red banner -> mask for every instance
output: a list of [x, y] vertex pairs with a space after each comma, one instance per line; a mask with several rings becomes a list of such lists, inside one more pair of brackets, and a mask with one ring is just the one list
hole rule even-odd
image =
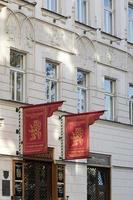
[[47, 144], [47, 118], [51, 116], [55, 110], [56, 111], [63, 103], [63, 101], [58, 101], [60, 102], [55, 102], [44, 104], [35, 105], [23, 107], [22, 106], [23, 110], [23, 153], [24, 155], [39, 154], [47, 152], [48, 145]]
[[89, 155], [89, 128], [88, 126], [92, 124], [97, 120], [99, 119], [100, 115], [101, 115], [105, 112], [103, 111], [96, 111], [98, 112], [93, 112], [77, 114], [69, 115], [65, 116], [65, 159], [69, 160], [74, 159], [87, 158]]

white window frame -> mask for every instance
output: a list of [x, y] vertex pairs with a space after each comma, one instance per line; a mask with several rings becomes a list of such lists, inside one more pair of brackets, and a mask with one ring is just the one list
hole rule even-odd
[[[88, 9], [89, 5], [87, 0], [76, 0], [76, 19], [78, 21], [81, 23], [88, 24], [89, 18], [88, 20], [89, 16], [88, 17], [89, 13], [89, 11], [88, 13], [89, 7]], [[86, 13], [84, 16], [83, 9], [83, 4], [82, 6], [83, 2], [87, 5], [86, 6], [85, 9]], [[79, 1], [79, 5], [80, 5], [78, 8], [78, 2], [77, 1]]]
[[[23, 102], [25, 98], [25, 86], [24, 88], [25, 82], [25, 71], [26, 59], [26, 55], [20, 51], [19, 50], [11, 49], [9, 50], [11, 51], [15, 51], [21, 54], [22, 56], [23, 54], [23, 66], [19, 68], [13, 66], [12, 67], [10, 62], [10, 84], [11, 98], [14, 102], [15, 101]], [[22, 74], [22, 99], [18, 100], [17, 97], [17, 75], [18, 73]], [[13, 89], [12, 88], [12, 83], [13, 85], [11, 78], [12, 78], [11, 75], [12, 71], [14, 74], [14, 98], [12, 97], [12, 93]]]
[[[132, 97], [129, 97], [129, 116], [130, 124], [132, 124], [133, 126], [133, 94]], [[133, 85], [130, 85], [128, 86], [133, 88]]]
[[[104, 2], [104, 0], [103, 1], [103, 11], [104, 9], [103, 14], [103, 30], [105, 33], [112, 34], [114, 33], [114, 15], [113, 12], [114, 14], [113, 9], [114, 5], [114, 1], [112, 0], [112, 8], [111, 9], [107, 7], [105, 7]], [[106, 29], [108, 28], [106, 27], [105, 23], [105, 12], [107, 12], [111, 14], [111, 24], [110, 31]]]
[[[111, 109], [112, 112], [110, 113], [111, 115], [108, 119], [108, 110], [106, 111], [104, 115], [106, 119], [110, 120], [114, 120], [115, 116], [115, 90], [116, 86], [115, 88], [116, 82], [116, 80], [106, 77], [104, 77], [104, 81], [107, 80], [111, 82], [112, 86], [112, 91], [110, 92], [106, 92], [104, 88], [104, 98], [106, 98], [106, 96], [110, 97], [110, 100], [112, 97], [112, 105], [110, 105]], [[105, 107], [105, 104], [104, 105]]]
[[[51, 61], [47, 59], [45, 65], [47, 65], [47, 63], [49, 63], [55, 65], [56, 69], [56, 78], [53, 78], [47, 77], [47, 73], [46, 76], [46, 98], [47, 102], [53, 102], [51, 96], [52, 95], [51, 92], [51, 86], [52, 82], [55, 82], [56, 84], [56, 94], [55, 101], [58, 100], [58, 68], [59, 64], [56, 62]], [[50, 94], [49, 95], [50, 99], [47, 98], [47, 81], [49, 81], [50, 82], [49, 89]], [[46, 72], [46, 67], [45, 68], [45, 74]]]
[[[88, 73], [85, 71], [79, 68], [77, 68], [77, 74], [79, 70], [80, 71], [84, 73], [85, 73], [86, 80], [85, 85], [85, 86], [78, 85], [78, 82], [77, 85], [77, 112], [82, 113], [82, 112], [86, 112], [88, 108], [87, 105], [87, 98], [88, 94], [87, 90], [88, 92], [87, 88], [88, 78]], [[82, 98], [78, 99], [78, 89], [79, 90], [81, 95], [83, 90], [84, 92], [85, 90], [85, 110], [83, 111], [81, 107], [82, 105], [82, 99], [81, 99]], [[78, 109], [78, 102], [80, 100], [80, 105]], [[77, 82], [77, 79], [76, 80]]]
[[[132, 19], [129, 18], [129, 14], [128, 17], [128, 41], [132, 43], [133, 43], [133, 17]], [[130, 7], [131, 8], [132, 8], [133, 11], [133, 5], [129, 4], [128, 5], [128, 11]], [[131, 23], [132, 27], [131, 31], [129, 31], [129, 23], [130, 25]]]

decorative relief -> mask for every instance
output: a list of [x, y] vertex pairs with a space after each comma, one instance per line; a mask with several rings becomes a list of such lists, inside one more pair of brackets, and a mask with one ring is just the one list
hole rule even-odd
[[82, 67], [83, 65], [85, 66], [92, 64], [93, 64], [94, 60], [95, 48], [91, 41], [85, 37], [77, 37], [75, 40], [75, 50], [77, 55], [76, 59], [78, 59], [78, 63], [82, 63]]
[[41, 24], [43, 23], [36, 22], [36, 32], [37, 30], [36, 34], [37, 38], [36, 36], [37, 41], [57, 47], [61, 48], [67, 51], [73, 51], [73, 47], [74, 39], [73, 34], [60, 28], [46, 24]]
[[12, 44], [14, 46], [17, 48], [22, 48], [22, 49], [27, 51], [31, 51], [31, 49], [33, 49], [34, 34], [34, 30], [32, 25], [29, 19], [24, 15], [20, 13], [14, 13], [10, 11], [9, 10], [9, 14], [6, 23], [6, 31], [8, 38], [8, 39]]
[[6, 26], [6, 32], [8, 35], [8, 40], [14, 43], [15, 44], [19, 43], [20, 39], [20, 29], [18, 21], [15, 15], [11, 13], [10, 13], [7, 19]]
[[97, 46], [97, 55], [99, 56], [99, 60], [98, 61], [107, 65], [111, 65], [113, 67], [119, 68], [124, 70], [125, 68], [126, 70], [126, 64], [127, 66], [126, 62], [127, 56], [126, 58], [126, 53], [110, 47], [109, 46], [101, 45], [101, 44]]
[[21, 41], [23, 48], [24, 49], [28, 50], [29, 52], [32, 48], [33, 50], [34, 38], [34, 31], [32, 26], [29, 20], [27, 18], [23, 23], [21, 31], [22, 36]]

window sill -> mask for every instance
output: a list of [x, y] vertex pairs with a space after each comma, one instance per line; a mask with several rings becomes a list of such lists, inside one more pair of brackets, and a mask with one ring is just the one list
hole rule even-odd
[[60, 14], [56, 12], [43, 8], [41, 8], [42, 12], [42, 15], [46, 17], [50, 17], [53, 18], [53, 21], [55, 24], [56, 20], [64, 20], [68, 19], [68, 17]]
[[124, 125], [128, 126], [133, 127], [133, 124], [125, 123], [116, 121], [116, 120], [102, 119], [99, 120], [104, 121], [110, 123], [114, 123], [119, 125], [123, 125], [126, 126]]
[[0, 8], [2, 8], [6, 6], [8, 2], [7, 0], [0, 0]]
[[21, 0], [22, 3], [24, 3], [34, 6], [36, 6], [37, 2], [34, 1], [34, 2], [27, 0]]
[[75, 23], [81, 26], [83, 26], [87, 28], [91, 28], [89, 29], [96, 31], [98, 29], [96, 28], [82, 22], [75, 20]]
[[101, 32], [102, 34], [108, 36], [106, 37], [114, 38], [119, 41], [123, 40], [121, 39], [123, 38], [118, 37], [113, 34], [102, 31]]
[[127, 40], [127, 42], [129, 45], [133, 45], [133, 40], [132, 42]]

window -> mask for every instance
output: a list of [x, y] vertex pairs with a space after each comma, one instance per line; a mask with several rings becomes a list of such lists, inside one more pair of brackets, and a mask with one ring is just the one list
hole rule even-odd
[[86, 0], [77, 0], [76, 13], [77, 17], [76, 15], [77, 19], [77, 21], [82, 22], [80, 23], [85, 23], [86, 25], [87, 21], [87, 5]]
[[129, 92], [128, 90], [129, 98], [129, 115], [130, 123], [133, 124], [133, 85], [129, 85]]
[[14, 50], [10, 50], [10, 75], [11, 91], [11, 99], [17, 101], [23, 101], [24, 96], [23, 92], [24, 93], [23, 89], [24, 87], [23, 88], [24, 80], [24, 70], [25, 58], [24, 54], [23, 54], [19, 52]]
[[77, 111], [80, 112], [85, 112], [86, 110], [86, 97], [87, 91], [86, 84], [87, 86], [86, 75], [87, 75], [86, 72], [79, 70], [77, 70]]
[[106, 33], [110, 33], [111, 35], [112, 31], [112, 0], [104, 0], [104, 30]]
[[114, 118], [114, 103], [115, 87], [115, 81], [107, 78], [105, 78], [104, 83], [104, 89], [105, 95], [104, 99], [105, 111], [106, 109], [105, 115], [106, 119], [111, 120], [115, 119]]
[[110, 168], [111, 164], [110, 159], [110, 155], [106, 155], [102, 154], [92, 153], [90, 151], [90, 156], [87, 160], [87, 200], [110, 200]]
[[92, 167], [88, 166], [87, 169], [87, 200], [109, 200], [109, 172], [110, 172], [108, 168], [96, 167]]
[[133, 6], [129, 6], [128, 9], [128, 38], [129, 42], [133, 42]]
[[51, 10], [49, 11], [57, 12], [57, 0], [45, 0], [45, 5], [46, 9]]
[[52, 62], [46, 61], [46, 89], [47, 93], [46, 91], [47, 102], [52, 102], [57, 100], [57, 64], [56, 64]]

